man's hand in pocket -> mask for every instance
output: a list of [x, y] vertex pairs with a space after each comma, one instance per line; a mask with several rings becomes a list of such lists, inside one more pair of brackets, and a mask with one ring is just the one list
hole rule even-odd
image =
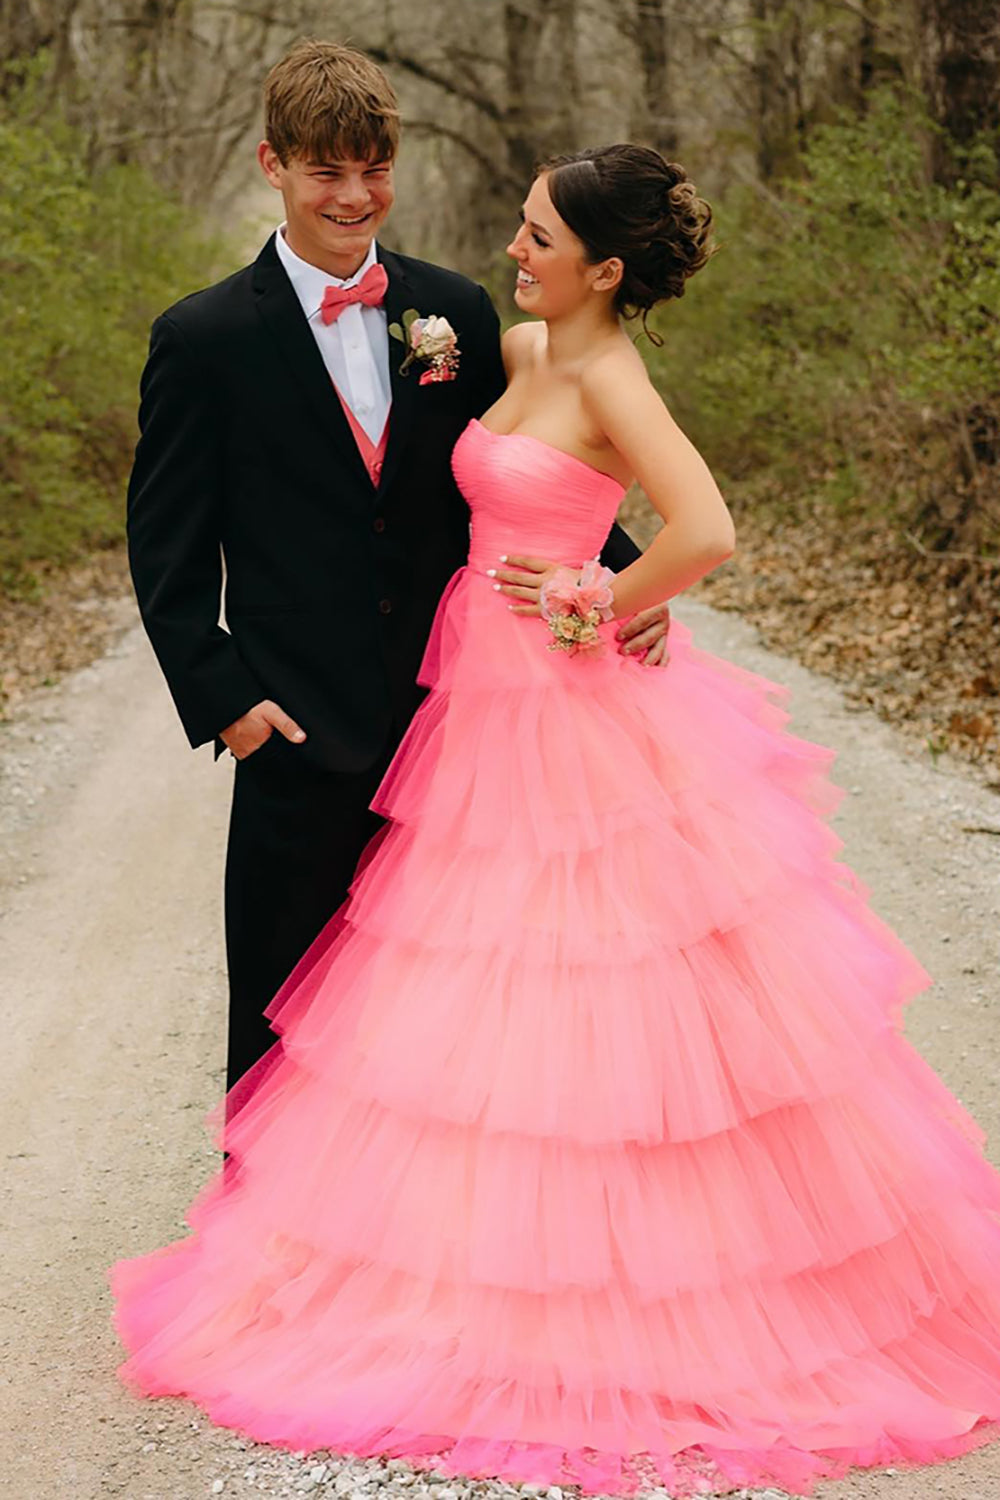
[[220, 737], [237, 760], [244, 760], [258, 750], [276, 731], [293, 743], [302, 743], [306, 738], [305, 732], [273, 700], [263, 700], [221, 732]]

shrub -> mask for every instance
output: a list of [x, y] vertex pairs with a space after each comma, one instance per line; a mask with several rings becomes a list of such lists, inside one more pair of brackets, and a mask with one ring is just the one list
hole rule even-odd
[[116, 542], [122, 534], [124, 482], [134, 445], [137, 386], [152, 318], [177, 297], [210, 279], [223, 247], [136, 167], [120, 166], [91, 173], [82, 141], [52, 116], [39, 124], [31, 80], [4, 101], [0, 140], [4, 170], [0, 184], [0, 272], [6, 292], [0, 304], [0, 338], [7, 353], [0, 391], [0, 588], [12, 594], [29, 594], [34, 585], [33, 564], [69, 561], [91, 549]]
[[952, 145], [953, 187], [930, 179], [927, 146], [933, 127], [917, 100], [888, 88], [873, 95], [866, 115], [844, 115], [816, 131], [805, 154], [804, 174], [773, 191], [746, 185], [715, 206], [721, 251], [679, 301], [661, 309], [657, 326], [667, 342], [649, 360], [668, 402], [724, 480], [740, 495], [787, 505], [804, 492], [835, 505], [917, 519], [935, 545], [963, 534], [966, 544], [996, 549], [1000, 531], [997, 495], [1000, 424], [1000, 196], [995, 153], [982, 142], [962, 155]]

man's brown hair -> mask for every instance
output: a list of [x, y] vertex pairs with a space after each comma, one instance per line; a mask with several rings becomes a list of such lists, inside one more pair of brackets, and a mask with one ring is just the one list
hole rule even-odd
[[355, 48], [308, 37], [295, 44], [270, 70], [264, 85], [265, 136], [284, 166], [293, 156], [316, 162], [350, 159], [377, 161], [394, 159], [399, 143], [399, 111], [397, 97], [385, 73], [370, 59]]

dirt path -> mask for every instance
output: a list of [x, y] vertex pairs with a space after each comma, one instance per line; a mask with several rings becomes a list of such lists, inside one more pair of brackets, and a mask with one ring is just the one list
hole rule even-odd
[[[183, 1208], [217, 1164], [201, 1118], [219, 1096], [224, 1078], [225, 997], [221, 932], [221, 872], [232, 763], [190, 754], [141, 631], [131, 624], [111, 654], [25, 702], [13, 723], [0, 726], [0, 946], [6, 1011], [0, 1125], [4, 1169], [0, 1251], [0, 1345], [4, 1353], [0, 1404], [0, 1488], [3, 1495], [185, 1500], [217, 1494], [379, 1493], [332, 1471], [213, 1429], [182, 1401], [141, 1402], [122, 1389], [113, 1372], [122, 1354], [111, 1327], [104, 1269], [116, 1257], [144, 1252], [183, 1232]], [[933, 766], [870, 714], [847, 711], [837, 685], [758, 647], [751, 628], [690, 598], [677, 607], [701, 646], [792, 685], [793, 731], [840, 749], [833, 778], [850, 791], [836, 820], [848, 860], [872, 889], [872, 901], [938, 980], [908, 1013], [907, 1034], [990, 1133], [992, 1158], [1000, 1164], [1000, 920], [1000, 801], [944, 756]], [[970, 1457], [915, 1474], [872, 1472], [820, 1487], [816, 1500], [986, 1500], [1000, 1493], [1000, 1444]], [[439, 1490], [411, 1483], [409, 1494], [455, 1499]]]

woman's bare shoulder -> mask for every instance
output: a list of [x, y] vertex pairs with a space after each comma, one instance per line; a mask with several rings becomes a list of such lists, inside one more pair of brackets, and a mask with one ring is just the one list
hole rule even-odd
[[501, 346], [505, 367], [509, 378], [513, 371], [531, 361], [537, 352], [544, 334], [544, 324], [534, 321], [526, 321], [511, 325], [502, 335]]
[[612, 410], [630, 409], [650, 413], [653, 407], [663, 409], [663, 403], [654, 386], [641, 356], [627, 337], [619, 341], [611, 341], [588, 358], [580, 372], [580, 388], [584, 406], [599, 426], [603, 426], [605, 416]]
[[632, 388], [639, 386], [646, 387], [651, 385], [649, 374], [641, 356], [629, 337], [611, 340], [593, 352], [584, 363], [581, 370], [581, 382], [585, 388], [596, 391], [623, 381]]

